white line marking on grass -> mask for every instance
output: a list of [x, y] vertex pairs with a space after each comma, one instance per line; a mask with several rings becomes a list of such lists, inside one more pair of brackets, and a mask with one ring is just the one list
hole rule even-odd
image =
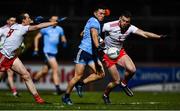
[[130, 103], [120, 103], [121, 105], [125, 105], [129, 104], [133, 105], [146, 104], [160, 104], [162, 102], [132, 102]]

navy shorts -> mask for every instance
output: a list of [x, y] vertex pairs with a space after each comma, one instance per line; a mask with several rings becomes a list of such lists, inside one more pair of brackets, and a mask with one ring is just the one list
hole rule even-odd
[[94, 62], [95, 62], [99, 61], [98, 57], [92, 55], [85, 51], [81, 49], [80, 48], [74, 61], [74, 62], [78, 64], [86, 64], [84, 65], [90, 64]]
[[50, 65], [48, 61], [50, 58], [56, 58], [56, 54], [46, 53], [44, 53], [44, 61], [46, 65], [47, 63], [48, 67], [49, 69], [50, 67]]

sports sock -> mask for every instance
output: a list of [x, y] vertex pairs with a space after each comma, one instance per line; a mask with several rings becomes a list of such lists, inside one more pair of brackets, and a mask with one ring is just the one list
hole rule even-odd
[[107, 87], [104, 92], [105, 97], [106, 96], [109, 96], [109, 92], [110, 93], [112, 89]]
[[61, 91], [60, 87], [58, 86], [60, 85], [55, 85], [56, 91], [59, 92]]
[[34, 96], [33, 94], [34, 99], [36, 100], [42, 97], [39, 96], [39, 94], [35, 94]]
[[65, 98], [69, 98], [70, 96], [71, 95], [66, 93], [65, 96]]
[[33, 78], [32, 81], [35, 83], [39, 81]]
[[17, 91], [16, 87], [13, 87], [11, 90], [12, 93], [17, 93]]
[[81, 85], [82, 86], [86, 85], [83, 83], [85, 82], [78, 82], [77, 84]]
[[127, 81], [125, 79], [121, 81], [121, 84], [124, 88], [127, 84]]

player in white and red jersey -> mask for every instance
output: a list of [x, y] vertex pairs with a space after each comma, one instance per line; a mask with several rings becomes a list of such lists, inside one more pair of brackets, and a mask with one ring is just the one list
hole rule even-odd
[[[113, 81], [108, 84], [105, 90], [103, 95], [103, 99], [106, 104], [110, 104], [111, 102], [109, 98], [109, 95], [112, 89], [116, 86], [120, 85], [124, 91], [128, 96], [133, 96], [133, 92], [127, 87], [128, 81], [132, 78], [136, 71], [136, 68], [133, 62], [129, 56], [128, 56], [123, 47], [123, 43], [126, 39], [131, 33], [139, 35], [146, 38], [155, 38], [160, 39], [158, 38], [166, 37], [166, 35], [158, 35], [150, 32], [144, 31], [140, 29], [135, 26], [130, 24], [131, 20], [131, 13], [127, 11], [125, 11], [119, 18], [119, 20], [110, 22], [104, 24], [102, 31], [105, 32], [105, 38], [104, 40], [105, 46], [107, 49], [111, 47], [115, 47], [119, 48], [120, 52], [120, 55], [115, 59], [111, 60], [107, 55], [108, 54], [104, 54], [103, 59], [104, 62], [113, 79]], [[120, 75], [117, 69], [116, 65], [118, 65], [122, 66], [125, 70], [125, 76], [123, 80], [120, 80]]]
[[24, 13], [20, 15], [19, 20], [20, 24], [15, 24], [10, 27], [4, 27], [3, 31], [0, 34], [6, 36], [6, 38], [3, 43], [2, 48], [0, 51], [0, 72], [8, 70], [10, 68], [19, 74], [23, 78], [26, 85], [29, 90], [33, 96], [36, 102], [42, 104], [46, 102], [39, 96], [39, 95], [33, 82], [32, 81], [30, 74], [26, 69], [22, 62], [21, 61], [18, 57], [16, 53], [17, 50], [20, 46], [24, 38], [24, 35], [29, 31], [31, 31], [46, 27], [57, 24], [57, 22], [49, 22], [43, 23], [36, 25], [30, 25], [30, 24], [32, 21], [28, 13]]
[[[8, 77], [7, 76], [8, 82], [9, 88], [10, 88], [13, 95], [13, 96], [18, 97], [19, 97], [19, 95], [17, 91], [17, 89], [14, 83], [14, 78], [13, 80], [14, 76], [13, 78], [14, 74], [14, 72], [10, 69], [8, 69], [6, 73], [7, 73]], [[3, 33], [3, 29], [5, 29], [5, 27], [10, 27], [14, 24], [16, 23], [16, 18], [14, 17], [9, 17], [6, 22], [8, 23], [4, 26], [0, 28], [0, 32]], [[5, 38], [6, 40], [6, 36], [4, 35], [5, 36], [0, 36], [0, 51], [2, 47], [2, 43], [3, 45]], [[0, 80], [1, 78], [1, 77], [4, 72], [0, 72]]]

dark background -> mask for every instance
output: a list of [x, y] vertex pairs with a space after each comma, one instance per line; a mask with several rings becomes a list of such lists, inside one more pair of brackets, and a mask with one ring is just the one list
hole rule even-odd
[[[180, 25], [180, 12], [179, 14], [180, 6], [180, 0], [172, 0], [168, 1], [160, 0], [102, 0], [52, 0], [48, 1], [40, 0], [0, 0], [0, 25], [3, 26], [6, 17], [20, 13], [26, 11], [33, 17], [40, 15], [46, 17], [56, 14], [62, 17], [67, 15], [68, 19], [62, 23], [60, 25], [64, 28], [65, 34], [68, 40], [68, 47], [65, 49], [59, 48], [60, 52], [58, 56], [59, 61], [64, 62], [72, 62], [78, 46], [80, 42], [81, 38], [79, 35], [88, 19], [92, 14], [92, 8], [97, 4], [103, 4], [107, 6], [111, 11], [111, 15], [105, 19], [107, 21], [116, 20], [120, 14], [122, 10], [127, 10], [131, 11], [133, 16], [132, 20], [132, 24], [143, 30], [153, 32], [159, 34], [167, 34], [169, 37], [162, 39], [147, 39], [134, 35], [131, 36], [125, 41], [124, 46], [127, 52], [132, 59], [137, 62], [149, 62], [172, 63], [179, 63], [180, 61], [179, 57], [180, 57], [179, 49], [180, 45], [180, 31], [179, 33]], [[33, 44], [33, 39], [37, 31], [29, 33], [28, 34], [25, 40], [26, 48], [25, 52], [19, 56], [24, 61], [40, 61], [41, 57], [32, 58]], [[40, 46], [42, 47], [42, 43]]]

